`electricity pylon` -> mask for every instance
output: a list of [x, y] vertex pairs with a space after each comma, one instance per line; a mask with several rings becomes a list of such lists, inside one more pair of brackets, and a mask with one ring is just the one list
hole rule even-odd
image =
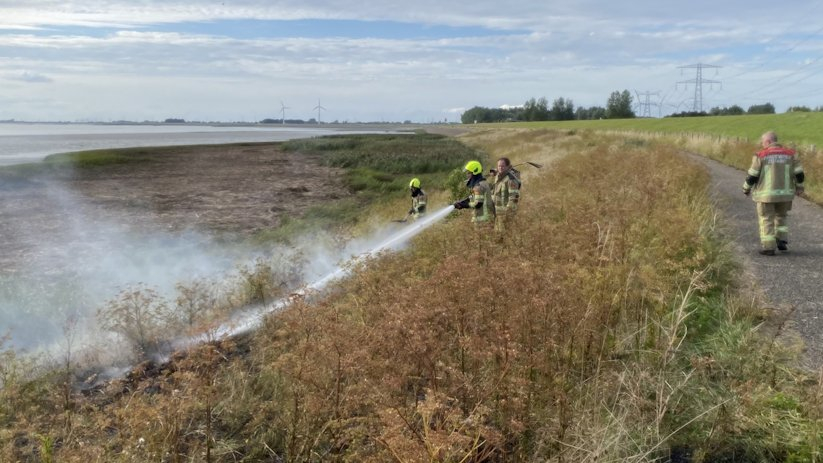
[[681, 66], [678, 68], [683, 69], [692, 68], [696, 69], [696, 78], [684, 81], [677, 82], [677, 84], [683, 84], [687, 86], [689, 83], [695, 84], [695, 89], [693, 111], [698, 112], [702, 112], [703, 104], [702, 84], [706, 83], [711, 84], [723, 84], [719, 81], [711, 80], [702, 78], [702, 70], [705, 68], [721, 68], [718, 66], [699, 63], [694, 65]]
[[645, 97], [645, 101], [641, 101], [641, 94], [635, 90], [638, 100], [639, 113], [638, 116], [641, 117], [651, 117], [651, 111], [650, 109], [652, 105], [650, 101], [650, 95], [659, 96], [659, 92], [651, 92], [647, 91], [643, 94]]

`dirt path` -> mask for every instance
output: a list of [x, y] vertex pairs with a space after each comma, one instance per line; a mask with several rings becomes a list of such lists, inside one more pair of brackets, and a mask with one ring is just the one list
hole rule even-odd
[[823, 366], [823, 292], [823, 208], [802, 198], [795, 198], [792, 210], [789, 214], [789, 252], [772, 257], [758, 254], [759, 244], [757, 217], [753, 201], [742, 194], [741, 187], [746, 173], [698, 155], [689, 156], [708, 167], [712, 180], [712, 192], [722, 213], [735, 249], [743, 264], [744, 278], [749, 278], [757, 289], [753, 290], [765, 306], [774, 308], [778, 321], [785, 317], [787, 321], [786, 328], [799, 335], [805, 344], [805, 350], [802, 360], [803, 366], [816, 370]]

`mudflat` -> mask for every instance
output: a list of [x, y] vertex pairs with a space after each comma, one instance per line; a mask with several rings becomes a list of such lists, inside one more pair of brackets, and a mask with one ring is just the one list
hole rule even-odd
[[[137, 232], [176, 232], [193, 231], [229, 239], [242, 239], [263, 230], [276, 227], [285, 216], [296, 217], [313, 205], [351, 195], [343, 185], [340, 169], [323, 166], [319, 156], [281, 150], [278, 143], [168, 147], [129, 150], [129, 156], [134, 156], [134, 161], [79, 168], [64, 167], [58, 170], [24, 175], [7, 175], [0, 172], [0, 273], [11, 272], [38, 253], [40, 244], [46, 240], [67, 247], [73, 246], [72, 240], [94, 240], [95, 225]], [[64, 233], [72, 228], [85, 230], [81, 235]]]

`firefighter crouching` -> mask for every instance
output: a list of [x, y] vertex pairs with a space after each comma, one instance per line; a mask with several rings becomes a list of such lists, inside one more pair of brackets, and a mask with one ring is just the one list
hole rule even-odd
[[775, 255], [775, 248], [781, 251], [788, 251], [788, 229], [787, 217], [795, 194], [802, 194], [805, 175], [796, 152], [777, 143], [777, 135], [770, 131], [761, 135], [761, 145], [763, 149], [754, 155], [743, 186], [743, 194], [750, 195], [756, 203], [759, 225], [759, 231], [761, 244], [760, 255]]
[[464, 168], [467, 180], [466, 185], [470, 192], [469, 196], [461, 201], [454, 202], [454, 209], [469, 209], [473, 210], [472, 222], [477, 226], [494, 224], [495, 216], [495, 207], [492, 196], [491, 187], [483, 176], [483, 170], [480, 162], [474, 160], [468, 162]]
[[495, 207], [496, 218], [495, 221], [495, 231], [503, 233], [510, 223], [517, 208], [520, 196], [520, 191], [521, 183], [518, 172], [511, 167], [511, 161], [506, 157], [498, 159], [497, 166], [497, 173], [494, 183], [492, 195]]
[[408, 212], [408, 216], [413, 220], [416, 220], [424, 215], [426, 211], [427, 197], [425, 193], [421, 188], [421, 181], [417, 178], [413, 178], [410, 182], [409, 186], [412, 199], [412, 205]]

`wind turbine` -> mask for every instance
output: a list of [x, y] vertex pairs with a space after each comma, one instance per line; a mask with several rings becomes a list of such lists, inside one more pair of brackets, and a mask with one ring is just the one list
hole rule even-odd
[[317, 121], [318, 125], [321, 121], [321, 112], [322, 110], [326, 110], [320, 103], [320, 99], [318, 99], [318, 105], [312, 109], [317, 110], [318, 114]]
[[283, 101], [281, 99], [281, 124], [285, 125], [285, 110], [290, 108], [284, 105]]

